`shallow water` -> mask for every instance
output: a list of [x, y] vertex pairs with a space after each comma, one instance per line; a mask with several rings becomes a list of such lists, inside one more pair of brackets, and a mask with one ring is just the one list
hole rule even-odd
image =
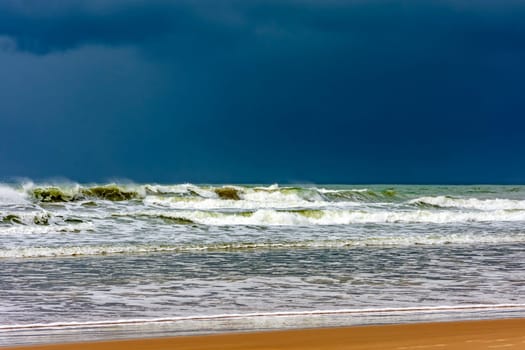
[[[0, 337], [7, 344], [20, 343], [23, 338], [41, 342], [56, 331], [56, 323], [69, 323], [67, 335], [76, 327], [119, 328], [113, 332], [94, 332], [104, 338], [136, 333], [135, 319], [146, 334], [162, 331], [171, 334], [243, 329], [264, 329], [284, 326], [316, 326], [394, 322], [401, 320], [431, 320], [485, 317], [525, 317], [525, 186], [283, 186], [109, 185], [102, 186], [70, 184], [51, 185], [26, 183], [0, 185]], [[330, 312], [315, 316], [303, 313], [321, 310]], [[162, 327], [151, 327], [157, 319], [163, 319]], [[481, 308], [475, 311], [464, 308], [473, 305]], [[237, 323], [232, 316], [247, 318]], [[448, 309], [435, 312], [435, 307]]]

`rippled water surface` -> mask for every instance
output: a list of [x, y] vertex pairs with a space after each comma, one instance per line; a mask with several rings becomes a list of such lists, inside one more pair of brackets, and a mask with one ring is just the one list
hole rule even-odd
[[[6, 333], [28, 326], [73, 322], [123, 322], [127, 320], [248, 314], [268, 313], [427, 307], [462, 307], [470, 305], [493, 306], [504, 304], [516, 307], [525, 305], [525, 186], [276, 186], [117, 185], [39, 184], [0, 184], [0, 325]], [[186, 323], [185, 329], [198, 331], [201, 324]], [[332, 324], [325, 318], [320, 318], [316, 326]], [[348, 318], [339, 324], [353, 323]]]

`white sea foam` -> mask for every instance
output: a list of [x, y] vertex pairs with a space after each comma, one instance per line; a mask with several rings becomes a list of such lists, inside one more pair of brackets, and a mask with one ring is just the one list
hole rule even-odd
[[421, 210], [404, 211], [372, 210], [314, 210], [292, 211], [281, 211], [270, 209], [260, 209], [253, 212], [243, 213], [233, 213], [202, 211], [144, 211], [133, 213], [120, 214], [127, 216], [133, 216], [168, 217], [189, 220], [198, 224], [219, 226], [228, 225], [267, 225], [298, 226], [321, 225], [341, 225], [375, 223], [434, 223], [439, 224], [452, 223], [508, 221], [525, 221], [525, 211], [510, 211], [500, 210], [489, 212], [480, 212], [474, 211], [468, 212]]
[[27, 225], [32, 225], [36, 222], [41, 222], [53, 220], [53, 215], [49, 212], [45, 210], [34, 210], [36, 209], [29, 210], [18, 210], [0, 211], [0, 220], [5, 219], [11, 217], [12, 221], [20, 224]]
[[[336, 206], [341, 207], [352, 207], [363, 203], [342, 198], [336, 202], [325, 199], [324, 194], [332, 194], [354, 192], [359, 193], [368, 191], [366, 189], [344, 190], [345, 191], [311, 188], [302, 189], [289, 187], [279, 187], [275, 185], [264, 187], [256, 187], [224, 186], [228, 188], [235, 190], [238, 200], [222, 198], [215, 192], [222, 187], [201, 187], [189, 184], [171, 186], [146, 186], [147, 192], [153, 193], [144, 199], [145, 205], [166, 206], [175, 209], [196, 209], [201, 210], [224, 209], [241, 209], [245, 210], [267, 208], [279, 209], [292, 208], [310, 208]], [[175, 194], [179, 196], [166, 196], [166, 194]]]
[[265, 203], [269, 202], [276, 203], [306, 203], [314, 201], [321, 202], [324, 200], [319, 196], [312, 195], [307, 201], [298, 194], [299, 193], [293, 192], [269, 191], [255, 190], [248, 190], [240, 195], [243, 200], [259, 203]]
[[364, 247], [381, 247], [386, 248], [420, 246], [460, 245], [483, 244], [504, 244], [525, 243], [525, 235], [502, 235], [496, 236], [469, 234], [445, 234], [435, 235], [412, 235], [393, 237], [372, 236], [368, 237], [357, 237], [353, 239], [321, 240], [291, 241], [257, 242], [223, 242], [203, 244], [154, 245], [150, 244], [128, 245], [100, 245], [44, 247], [24, 247], [0, 249], [0, 258], [25, 258], [48, 257], [89, 256], [117, 254], [140, 254], [162, 252], [195, 252], [218, 251], [245, 251], [274, 249], [350, 249]]
[[435, 206], [457, 208], [482, 210], [485, 211], [510, 210], [525, 210], [525, 200], [499, 199], [488, 199], [466, 198], [454, 198], [446, 196], [438, 196], [434, 197], [423, 197], [411, 200], [410, 203], [415, 204], [427, 204]]
[[[321, 188], [317, 188], [315, 189], [321, 193], [340, 193], [341, 191], [342, 190], [329, 189]], [[344, 190], [350, 192], [365, 193], [371, 191], [367, 188], [358, 188], [360, 189], [355, 188], [357, 189], [352, 189]]]
[[202, 187], [188, 183], [184, 184], [172, 185], [146, 185], [143, 187], [143, 191], [139, 189], [139, 192], [145, 192], [155, 193], [161, 195], [172, 194], [176, 194], [180, 195], [185, 194], [194, 193], [201, 197], [208, 198], [216, 198], [217, 196], [215, 192], [208, 188]]
[[17, 190], [14, 188], [9, 186], [3, 185], [0, 184], [0, 204], [8, 204], [6, 205], [15, 204], [22, 204], [27, 202], [25, 193]]
[[0, 258], [15, 258], [56, 257], [79, 256], [99, 255], [118, 254], [134, 254], [160, 252], [177, 251], [181, 250], [181, 248], [176, 246], [171, 247], [163, 246], [117, 246], [101, 245], [99, 246], [71, 246], [49, 247], [34, 247], [24, 248], [0, 249]]
[[84, 231], [93, 230], [93, 223], [78, 223], [80, 224], [56, 225], [24, 225], [2, 226], [0, 228], [0, 235], [13, 235], [15, 236], [20, 235], [43, 234], [50, 234], [70, 232], [73, 233], [78, 233]]
[[180, 198], [153, 196], [147, 196], [144, 200], [144, 204], [151, 206], [161, 206], [176, 209], [213, 210], [224, 209], [254, 210], [264, 208], [271, 209], [310, 208], [345, 207], [355, 207], [362, 204], [355, 202], [342, 202], [334, 203], [322, 201], [307, 201], [295, 195], [288, 195], [277, 192], [269, 193], [255, 193], [244, 194], [242, 200], [232, 200], [213, 198], [200, 198], [196, 197], [184, 198]]

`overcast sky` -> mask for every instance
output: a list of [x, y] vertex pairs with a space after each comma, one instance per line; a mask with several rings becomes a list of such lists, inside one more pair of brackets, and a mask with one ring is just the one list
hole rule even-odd
[[525, 2], [518, 0], [403, 0], [223, 0], [219, 1], [105, 0], [1, 0], [0, 5], [0, 180], [23, 176], [37, 180], [58, 177], [84, 182], [128, 179], [140, 182], [209, 182], [263, 183], [283, 182], [346, 183], [525, 183]]

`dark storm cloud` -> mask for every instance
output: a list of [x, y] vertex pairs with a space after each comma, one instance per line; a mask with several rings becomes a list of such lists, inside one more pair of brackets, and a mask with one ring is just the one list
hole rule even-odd
[[[40, 54], [71, 49], [88, 44], [111, 45], [142, 45], [150, 41], [190, 39], [179, 44], [198, 46], [202, 40], [208, 45], [219, 38], [234, 41], [244, 38], [244, 42], [263, 39], [311, 41], [322, 40], [341, 40], [369, 46], [374, 46], [373, 40], [392, 40], [391, 44], [402, 44], [415, 39], [423, 41], [438, 40], [466, 43], [488, 49], [493, 45], [515, 49], [517, 45], [523, 48], [525, 30], [524, 15], [525, 5], [514, 1], [464, 3], [460, 1], [379, 1], [375, 0], [323, 1], [294, 0], [276, 1], [208, 1], [204, 0], [184, 1], [93, 1], [79, 0], [65, 1], [7, 0], [0, 3], [0, 34], [11, 39], [19, 50]], [[183, 51], [184, 47], [176, 47], [173, 51]]]
[[182, 10], [174, 12], [159, 5], [151, 6], [139, 3], [134, 5], [114, 6], [106, 8], [90, 8], [77, 1], [78, 7], [74, 6], [75, 1], [70, 2], [64, 2], [64, 8], [51, 6], [50, 10], [42, 7], [42, 11], [35, 11], [32, 6], [39, 5], [31, 1], [25, 6], [13, 6], [15, 2], [5, 1], [0, 4], [0, 33], [13, 40], [18, 50], [31, 52], [37, 54], [44, 54], [54, 51], [66, 50], [89, 44], [115, 45], [132, 44], [139, 44], [147, 40], [160, 37], [173, 29], [177, 23], [185, 18]]
[[[410, 0], [255, 0], [193, 1], [132, 0], [10, 1], [0, 1], [0, 84], [0, 120], [11, 135], [0, 139], [0, 149], [10, 149], [1, 155], [4, 175], [63, 176], [89, 180], [120, 175], [143, 181], [282, 181], [305, 180], [339, 182], [470, 182], [525, 181], [525, 147], [520, 132], [524, 126], [525, 56], [525, 5], [522, 1]], [[52, 167], [22, 141], [30, 140], [57, 160]]]

